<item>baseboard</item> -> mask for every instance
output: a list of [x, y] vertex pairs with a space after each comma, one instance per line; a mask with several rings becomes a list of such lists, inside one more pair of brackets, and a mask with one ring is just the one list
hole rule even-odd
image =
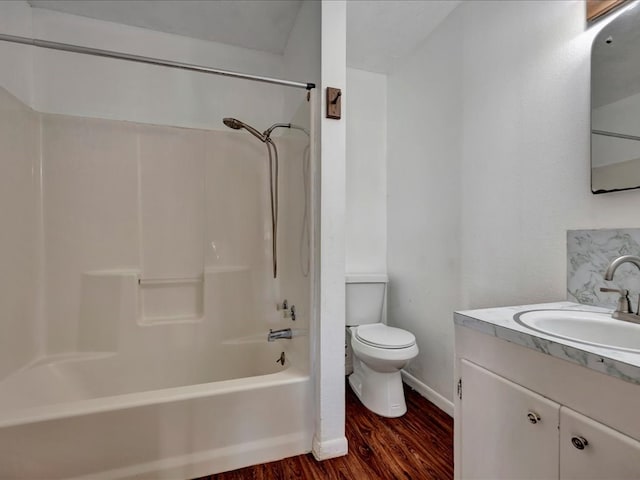
[[454, 404], [431, 388], [406, 371], [402, 370], [401, 373], [404, 382], [418, 392], [422, 396], [431, 402], [450, 416], [453, 417], [454, 413]]
[[339, 438], [325, 441], [319, 441], [315, 436], [312, 445], [312, 452], [315, 459], [319, 461], [346, 455], [348, 452], [348, 443], [346, 437]]

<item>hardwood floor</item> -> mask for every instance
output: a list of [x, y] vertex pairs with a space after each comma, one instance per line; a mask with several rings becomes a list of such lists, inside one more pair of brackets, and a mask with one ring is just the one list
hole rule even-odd
[[407, 414], [397, 419], [382, 418], [367, 410], [346, 385], [346, 434], [349, 444], [349, 455], [339, 458], [318, 462], [309, 454], [205, 477], [198, 480], [241, 480], [250, 479], [261, 480], [316, 479], [329, 480], [404, 479], [447, 480], [453, 478], [453, 419], [405, 385], [405, 392], [408, 409]]

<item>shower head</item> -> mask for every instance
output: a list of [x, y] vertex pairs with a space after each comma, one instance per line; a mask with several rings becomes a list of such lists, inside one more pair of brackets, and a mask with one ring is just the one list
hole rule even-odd
[[232, 129], [237, 130], [244, 129], [259, 139], [260, 141], [265, 142], [267, 141], [267, 136], [261, 133], [256, 129], [245, 123], [234, 118], [226, 117], [223, 120], [224, 125]]
[[283, 128], [296, 129], [302, 131], [309, 137], [309, 132], [306, 128], [290, 123], [275, 123], [262, 133], [253, 127], [237, 119], [229, 117], [225, 117], [223, 120], [224, 125], [235, 130], [245, 129], [261, 141], [266, 142], [271, 141], [270, 136], [273, 130], [277, 128]]
[[243, 124], [243, 123], [238, 120], [234, 118], [233, 118], [225, 117], [227, 118], [223, 118], [223, 124], [232, 129], [238, 130], [242, 128]]

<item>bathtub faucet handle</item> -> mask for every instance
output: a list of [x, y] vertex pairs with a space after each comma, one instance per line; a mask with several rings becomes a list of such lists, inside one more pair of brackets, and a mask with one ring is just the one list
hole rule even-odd
[[296, 314], [295, 305], [291, 305], [290, 310], [290, 316], [292, 321], [295, 321], [296, 319]]
[[283, 304], [278, 304], [277, 307], [278, 310], [288, 310], [289, 306], [288, 304], [288, 300], [287, 299], [283, 299], [285, 300], [281, 303]]

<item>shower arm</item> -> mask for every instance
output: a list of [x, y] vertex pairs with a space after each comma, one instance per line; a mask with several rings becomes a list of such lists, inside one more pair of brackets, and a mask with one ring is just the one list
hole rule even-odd
[[265, 138], [270, 138], [272, 131], [278, 128], [285, 128], [294, 129], [302, 131], [307, 135], [309, 135], [308, 130], [301, 126], [296, 125], [291, 123], [275, 123], [262, 133]]

